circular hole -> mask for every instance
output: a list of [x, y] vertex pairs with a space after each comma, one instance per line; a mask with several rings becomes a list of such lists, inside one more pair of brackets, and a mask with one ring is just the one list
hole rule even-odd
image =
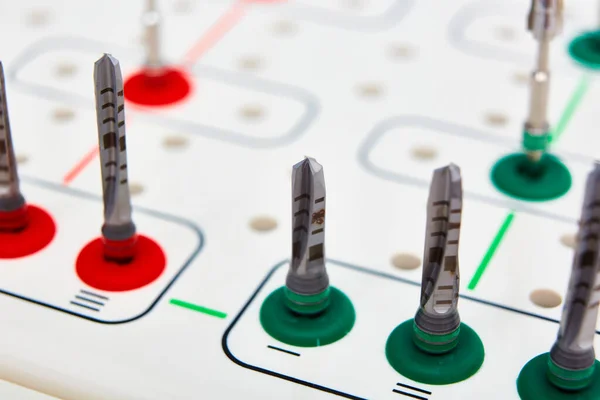
[[262, 67], [263, 63], [260, 57], [253, 55], [250, 55], [243, 57], [238, 60], [238, 67], [243, 70], [251, 71], [255, 71], [260, 69]]
[[369, 83], [365, 83], [358, 86], [358, 92], [360, 96], [367, 98], [375, 98], [381, 96], [383, 92], [383, 89], [381, 85], [377, 83], [371, 82]]
[[261, 119], [264, 115], [264, 111], [262, 107], [258, 105], [245, 105], [240, 109], [240, 113], [243, 118], [247, 120], [250, 120], [255, 121]]
[[16, 154], [15, 158], [18, 165], [19, 164], [25, 164], [29, 161], [29, 157], [25, 154]]
[[564, 246], [575, 249], [577, 242], [577, 235], [575, 234], [565, 234], [560, 237], [560, 241]]
[[517, 33], [514, 28], [507, 26], [498, 26], [495, 30], [495, 34], [498, 39], [505, 41], [513, 41], [517, 38]]
[[68, 77], [72, 76], [76, 73], [77, 69], [76, 65], [70, 62], [65, 61], [58, 64], [56, 68], [56, 75], [60, 77]]
[[53, 117], [56, 121], [61, 122], [66, 122], [71, 120], [75, 117], [75, 113], [72, 109], [68, 108], [56, 108], [53, 113]]
[[266, 216], [257, 216], [250, 221], [250, 227], [254, 230], [260, 232], [265, 232], [273, 230], [277, 227], [277, 222], [274, 218]]
[[561, 295], [555, 291], [548, 289], [537, 289], [532, 291], [530, 295], [530, 300], [536, 305], [540, 307], [547, 308], [554, 308], [560, 305], [562, 301]]
[[165, 137], [163, 141], [163, 146], [168, 149], [174, 149], [176, 150], [186, 148], [189, 144], [189, 140], [186, 136], [180, 135], [170, 135], [166, 137]]
[[280, 20], [282, 21], [277, 21], [273, 26], [272, 28], [274, 33], [278, 34], [279, 35], [285, 36], [293, 34], [297, 31], [297, 25], [290, 21], [284, 20]]
[[50, 19], [50, 13], [48, 10], [42, 9], [39, 9], [35, 10], [31, 10], [27, 16], [27, 20], [30, 25], [35, 26], [40, 26], [44, 25], [48, 23]]
[[391, 59], [398, 60], [404, 60], [412, 58], [416, 55], [416, 49], [408, 44], [394, 44], [390, 46], [389, 51], [389, 55]]
[[484, 115], [484, 118], [487, 125], [495, 127], [503, 127], [507, 125], [509, 120], [508, 121], [508, 117], [504, 114], [497, 112], [489, 112]]
[[130, 196], [136, 196], [141, 194], [144, 190], [144, 186], [141, 184], [134, 182], [130, 182], [129, 185]]
[[407, 253], [395, 253], [391, 259], [391, 262], [393, 266], [399, 269], [406, 270], [412, 270], [418, 268], [421, 264], [420, 258], [414, 255]]
[[415, 146], [411, 151], [412, 156], [415, 158], [422, 160], [432, 160], [436, 158], [438, 154], [437, 150], [435, 147], [424, 145], [418, 145], [420, 146]]
[[530, 79], [530, 75], [528, 73], [524, 72], [515, 72], [513, 75], [513, 82], [519, 86], [523, 86], [528, 85]]

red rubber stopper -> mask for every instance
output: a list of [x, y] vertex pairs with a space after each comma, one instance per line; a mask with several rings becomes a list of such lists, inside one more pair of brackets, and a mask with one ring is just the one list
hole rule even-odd
[[124, 97], [131, 103], [143, 106], [167, 106], [179, 103], [186, 99], [191, 94], [192, 86], [189, 76], [185, 70], [172, 67], [166, 67], [158, 71], [143, 70], [127, 78], [124, 84]]
[[27, 208], [29, 208], [25, 205], [17, 210], [9, 211], [0, 211], [0, 231], [8, 231], [8, 232], [21, 230], [25, 228], [29, 221], [29, 216]]
[[56, 233], [56, 225], [50, 214], [41, 208], [33, 205], [27, 205], [17, 212], [5, 213], [0, 214], [12, 214], [0, 216], [1, 222], [12, 221], [5, 226], [18, 226], [25, 220], [25, 227], [17, 230], [8, 230], [4, 229], [0, 230], [0, 259], [13, 259], [25, 257], [33, 254], [43, 249], [51, 243]]
[[154, 240], [142, 235], [137, 235], [137, 240], [135, 244], [135, 253], [132, 259], [126, 263], [111, 261], [105, 257], [106, 241], [102, 238], [97, 238], [87, 244], [78, 255], [76, 262], [76, 272], [78, 276], [85, 284], [96, 289], [111, 292], [122, 292], [141, 288], [155, 281], [164, 272], [166, 265], [166, 256], [161, 247]]
[[133, 235], [131, 238], [124, 240], [110, 240], [103, 237], [104, 253], [105, 258], [109, 260], [117, 262], [124, 263], [131, 261], [134, 257], [137, 249], [137, 235]]

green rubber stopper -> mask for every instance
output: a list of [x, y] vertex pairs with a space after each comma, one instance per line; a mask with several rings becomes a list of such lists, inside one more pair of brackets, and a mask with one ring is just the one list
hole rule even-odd
[[556, 386], [549, 378], [549, 353], [543, 353], [530, 360], [522, 369], [517, 380], [517, 389], [521, 400], [596, 400], [600, 399], [600, 362], [596, 361], [592, 375], [587, 386], [579, 390], [563, 390]]
[[534, 135], [524, 130], [523, 135], [523, 142], [522, 142], [524, 150], [535, 151], [545, 151], [549, 144], [551, 139], [549, 133], [546, 133], [542, 135]]
[[568, 51], [570, 55], [576, 62], [585, 67], [596, 70], [600, 68], [600, 30], [587, 32], [574, 38], [570, 43], [568, 47]]
[[286, 305], [296, 313], [310, 315], [319, 313], [326, 309], [329, 305], [330, 293], [329, 287], [320, 293], [312, 295], [305, 295], [296, 293], [290, 290], [286, 287], [284, 287]]
[[350, 300], [345, 294], [335, 287], [329, 287], [329, 306], [319, 314], [310, 315], [296, 313], [287, 306], [285, 286], [275, 290], [266, 298], [261, 307], [260, 314], [260, 321], [263, 328], [270, 336], [279, 341], [296, 347], [313, 347], [324, 346], [338, 341], [351, 331], [355, 322], [355, 310]]
[[414, 320], [410, 319], [397, 326], [389, 336], [386, 345], [386, 356], [389, 363], [398, 373], [414, 381], [427, 384], [440, 385], [451, 384], [465, 380], [473, 375], [480, 369], [485, 357], [484, 346], [475, 331], [465, 324], [461, 323], [456, 347], [451, 351], [441, 354], [433, 354], [423, 351], [414, 344]]
[[563, 390], [572, 391], [580, 390], [588, 386], [592, 380], [595, 368], [595, 364], [588, 368], [581, 370], [570, 370], [563, 368], [558, 365], [548, 356], [547, 363], [548, 368], [547, 375], [548, 379], [556, 386]]
[[546, 201], [556, 199], [567, 193], [571, 186], [572, 182], [571, 174], [565, 165], [555, 156], [548, 154], [543, 154], [541, 159], [537, 162], [530, 161], [524, 153], [514, 153], [500, 159], [492, 168], [491, 177], [492, 182], [500, 192], [517, 199], [531, 201]]
[[423, 351], [433, 354], [441, 354], [449, 352], [457, 346], [460, 332], [460, 326], [451, 333], [442, 335], [437, 335], [426, 332], [422, 330], [414, 322], [413, 327], [414, 334], [413, 337], [414, 344]]

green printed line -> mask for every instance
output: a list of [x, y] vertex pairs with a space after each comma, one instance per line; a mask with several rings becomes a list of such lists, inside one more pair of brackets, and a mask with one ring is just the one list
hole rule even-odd
[[226, 313], [211, 309], [176, 299], [171, 299], [170, 304], [185, 308], [212, 316], [219, 318], [226, 318], [227, 314]]
[[476, 271], [468, 285], [468, 290], [474, 290], [486, 269], [503, 239], [514, 218], [515, 214], [512, 210], [505, 218], [500, 228], [489, 247]]
[[590, 86], [590, 79], [588, 75], [583, 75], [568, 102], [558, 122], [552, 132], [549, 138], [550, 142], [556, 142], [564, 132], [567, 126], [574, 115], [588, 90]]

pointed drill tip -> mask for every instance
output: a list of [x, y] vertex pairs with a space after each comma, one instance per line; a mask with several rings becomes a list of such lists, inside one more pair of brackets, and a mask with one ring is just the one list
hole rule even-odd
[[109, 63], [115, 67], [119, 65], [119, 61], [109, 53], [105, 53], [103, 56], [98, 59], [95, 63], [96, 68], [101, 67]]
[[293, 166], [293, 170], [296, 171], [304, 168], [307, 167], [314, 173], [319, 171], [322, 169], [322, 165], [315, 160], [314, 158], [307, 156], [306, 155], [304, 159]]

